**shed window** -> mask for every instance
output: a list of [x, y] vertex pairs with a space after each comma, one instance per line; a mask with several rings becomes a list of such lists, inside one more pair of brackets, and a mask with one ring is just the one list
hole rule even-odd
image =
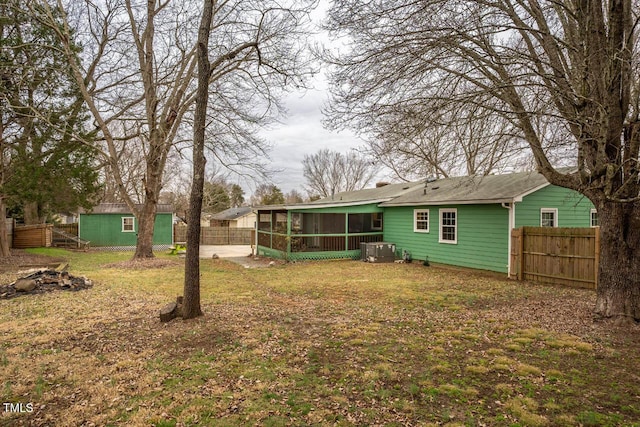
[[123, 217], [122, 220], [122, 232], [135, 232], [135, 217]]
[[457, 209], [439, 209], [440, 219], [440, 231], [439, 242], [444, 243], [457, 244]]
[[558, 212], [556, 208], [542, 208], [540, 218], [540, 227], [558, 227]]
[[590, 214], [590, 225], [591, 227], [595, 227], [599, 226], [599, 219], [598, 214], [596, 209], [591, 209]]
[[424, 210], [418, 209], [414, 209], [414, 232], [420, 232], [429, 233], [429, 209]]

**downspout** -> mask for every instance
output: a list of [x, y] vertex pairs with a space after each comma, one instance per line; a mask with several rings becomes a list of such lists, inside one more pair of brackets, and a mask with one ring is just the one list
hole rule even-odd
[[508, 209], [508, 232], [507, 241], [508, 245], [507, 274], [509, 277], [511, 269], [511, 259], [512, 241], [511, 237], [512, 231], [515, 227], [515, 201], [510, 202], [504, 202], [500, 205], [504, 208]]

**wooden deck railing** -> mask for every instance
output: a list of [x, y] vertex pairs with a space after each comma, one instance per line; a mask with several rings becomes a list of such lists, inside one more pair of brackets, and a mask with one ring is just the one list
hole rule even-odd
[[287, 243], [290, 242], [290, 250], [292, 253], [301, 252], [336, 252], [356, 250], [360, 250], [360, 243], [365, 242], [373, 242], [382, 240], [382, 233], [341, 234], [332, 234], [328, 235], [314, 234], [299, 234], [293, 235], [287, 240], [286, 234], [258, 231], [258, 245], [265, 247], [286, 251]]

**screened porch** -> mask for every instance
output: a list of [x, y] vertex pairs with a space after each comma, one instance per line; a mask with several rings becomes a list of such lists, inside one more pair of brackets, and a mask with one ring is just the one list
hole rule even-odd
[[258, 250], [267, 255], [298, 259], [358, 258], [360, 254], [360, 242], [373, 242], [382, 240], [383, 216], [382, 212], [355, 213], [297, 212], [284, 210], [258, 210]]

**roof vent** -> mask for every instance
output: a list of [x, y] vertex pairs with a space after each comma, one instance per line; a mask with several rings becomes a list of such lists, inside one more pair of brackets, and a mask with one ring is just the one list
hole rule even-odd
[[386, 186], [390, 184], [389, 182], [377, 182], [376, 184], [376, 188], [378, 188]]

